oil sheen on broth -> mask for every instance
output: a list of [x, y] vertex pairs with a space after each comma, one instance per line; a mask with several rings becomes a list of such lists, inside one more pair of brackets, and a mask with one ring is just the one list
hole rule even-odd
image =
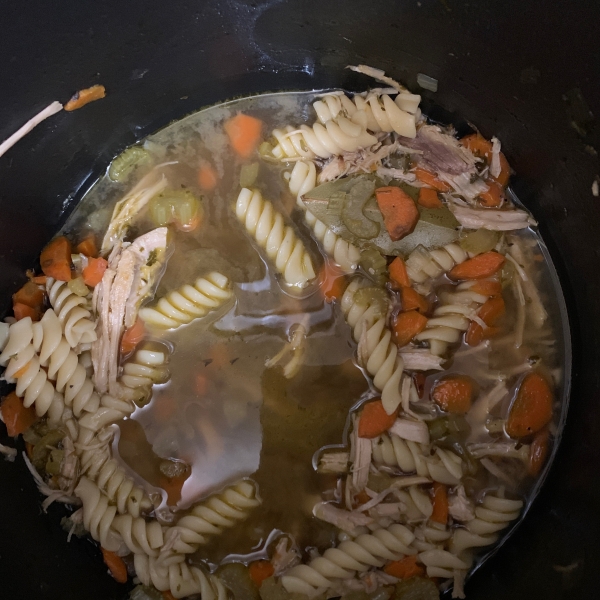
[[[155, 295], [159, 297], [211, 271], [219, 271], [232, 280], [234, 298], [208, 316], [172, 331], [152, 330], [147, 343], [166, 344], [170, 349], [170, 382], [154, 387], [151, 401], [121, 424], [115, 452], [133, 475], [150, 490], [161, 491], [159, 463], [163, 459], [182, 461], [191, 468], [175, 510], [181, 510], [242, 477], [252, 477], [258, 484], [263, 503], [245, 522], [223, 533], [198, 551], [198, 557], [216, 564], [229, 555], [242, 556], [256, 553], [274, 530], [291, 533], [301, 548], [315, 547], [322, 551], [337, 541], [337, 529], [311, 516], [315, 502], [332, 498], [337, 476], [317, 474], [312, 459], [321, 448], [346, 443], [350, 410], [362, 401], [378, 395], [354, 360], [356, 346], [338, 304], [326, 302], [313, 285], [300, 295], [290, 294], [235, 217], [232, 207], [239, 191], [241, 161], [231, 153], [221, 123], [238, 111], [256, 116], [264, 122], [264, 133], [291, 123], [309, 121], [314, 93], [287, 93], [253, 97], [202, 110], [148, 137], [143, 145], [151, 159], [139, 165], [124, 185], [103, 177], [90, 189], [64, 229], [70, 234], [91, 230], [103, 235], [115, 202], [156, 164], [167, 164], [169, 179], [201, 196], [196, 177], [199, 162], [209, 159], [218, 172], [218, 186], [203, 198], [204, 217], [201, 226], [192, 232], [173, 231], [172, 253]], [[468, 374], [483, 388], [505, 375], [513, 382], [522, 375], [524, 363], [540, 361], [560, 386], [565, 357], [561, 307], [556, 297], [556, 280], [545, 249], [532, 229], [517, 233], [527, 250], [549, 319], [541, 330], [526, 326], [519, 350], [506, 342], [506, 335], [491, 340], [491, 352], [481, 352], [464, 344], [455, 351], [445, 371]], [[283, 176], [290, 166], [260, 160], [257, 186], [282, 214], [290, 215], [318, 270], [326, 259], [304, 224]], [[281, 350], [295, 325], [301, 324], [308, 330], [305, 359], [299, 372], [291, 381], [283, 377], [281, 367], [266, 368], [264, 362]], [[465, 447], [466, 443], [505, 439], [502, 430], [492, 435], [482, 422], [469, 416], [456, 420], [456, 432], [445, 437], [447, 447]], [[511, 463], [514, 473], [504, 484], [507, 491], [528, 497], [539, 483], [527, 477], [525, 466]], [[463, 479], [468, 496], [477, 498], [490, 488], [491, 474], [483, 468]], [[516, 299], [508, 292], [502, 326], [509, 330], [516, 317]], [[495, 407], [498, 417], [507, 413], [511, 398]], [[153, 228], [151, 221], [136, 224], [136, 235]], [[425, 396], [439, 375], [433, 373], [424, 382]], [[563, 414], [555, 409], [552, 426], [556, 432]], [[163, 500], [163, 518], [170, 518]]]

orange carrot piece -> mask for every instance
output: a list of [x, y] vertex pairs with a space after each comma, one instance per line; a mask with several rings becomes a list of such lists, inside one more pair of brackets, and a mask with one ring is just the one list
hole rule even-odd
[[263, 122], [256, 118], [239, 112], [239, 114], [225, 122], [224, 128], [229, 138], [231, 145], [237, 154], [243, 158], [248, 158], [255, 150], [261, 137], [261, 133]]
[[36, 276], [32, 276], [30, 281], [37, 285], [43, 285], [45, 286], [47, 281], [47, 277], [44, 275], [40, 275]]
[[392, 186], [375, 189], [375, 193], [378, 206], [383, 216], [385, 227], [393, 241], [397, 241], [409, 234], [413, 232], [419, 219], [419, 213], [414, 201], [409, 195], [400, 188]]
[[321, 285], [320, 290], [325, 300], [329, 302], [333, 300], [341, 298], [346, 288], [346, 282], [344, 272], [333, 264], [326, 261], [323, 266], [320, 276]]
[[478, 312], [478, 316], [490, 327], [496, 325], [497, 321], [505, 314], [505, 302], [501, 295], [500, 297], [494, 297], [487, 300], [481, 307]]
[[505, 260], [504, 256], [494, 251], [490, 251], [474, 257], [462, 263], [457, 265], [449, 271], [448, 275], [451, 279], [456, 280], [483, 279], [490, 277], [500, 270], [504, 264]]
[[98, 251], [94, 235], [90, 234], [83, 240], [78, 244], [76, 248], [76, 252], [84, 255], [90, 258], [98, 258]]
[[103, 258], [89, 258], [87, 266], [83, 269], [82, 273], [85, 284], [91, 287], [94, 287], [100, 283], [108, 266], [108, 262]]
[[3, 398], [0, 407], [2, 418], [6, 426], [8, 435], [14, 437], [28, 430], [31, 425], [37, 420], [37, 416], [33, 407], [25, 407], [21, 398], [13, 391]]
[[402, 310], [405, 311], [416, 310], [422, 313], [426, 313], [430, 307], [427, 299], [410, 287], [402, 287], [401, 292]]
[[426, 375], [422, 372], [412, 372], [412, 378], [419, 398], [423, 398], [426, 379]]
[[182, 487], [189, 476], [189, 473], [175, 477], [160, 476], [159, 485], [167, 494], [167, 502], [168, 506], [175, 506], [181, 498]]
[[358, 437], [371, 439], [380, 435], [389, 429], [396, 420], [398, 409], [390, 415], [387, 414], [380, 399], [376, 400], [365, 404], [361, 412], [358, 428]]
[[133, 351], [146, 334], [144, 321], [138, 317], [134, 325], [125, 331], [121, 340], [121, 354], [127, 354]]
[[535, 478], [538, 475], [546, 460], [549, 448], [549, 429], [546, 427], [536, 433], [530, 446], [528, 466], [528, 473]]
[[127, 569], [123, 559], [113, 552], [105, 549], [101, 545], [101, 549], [104, 561], [114, 579], [118, 582], [123, 584], [126, 583], [128, 578]]
[[365, 490], [364, 489], [355, 494], [354, 499], [355, 503], [354, 501], [355, 508], [364, 504], [365, 504], [371, 500], [371, 498]]
[[482, 206], [490, 208], [499, 207], [502, 203], [503, 193], [503, 189], [501, 185], [494, 180], [489, 180], [485, 182], [487, 183], [489, 189], [485, 192], [479, 195], [480, 203]]
[[404, 261], [401, 257], [396, 257], [389, 266], [389, 276], [391, 280], [399, 286], [403, 286], [410, 287], [411, 283], [407, 272], [406, 265]]
[[422, 187], [424, 188], [420, 188], [418, 199], [418, 204], [426, 208], [440, 208], [444, 206], [440, 199], [438, 193], [435, 189]]
[[24, 284], [12, 297], [14, 303], [21, 303], [33, 308], [39, 309], [43, 306], [45, 294], [36, 284], [30, 281]]
[[421, 167], [416, 167], [415, 172], [416, 177], [419, 181], [428, 185], [434, 189], [439, 192], [446, 192], [450, 191], [450, 186], [436, 177], [436, 175], [425, 169]]
[[544, 377], [536, 372], [526, 374], [520, 386], [515, 400], [510, 410], [506, 425], [506, 433], [513, 438], [518, 438], [536, 433], [545, 427], [552, 420], [553, 394], [549, 384]]
[[218, 180], [218, 176], [216, 171], [211, 164], [207, 161], [201, 161], [200, 166], [198, 173], [198, 182], [199, 186], [202, 190], [207, 192], [213, 190], [217, 186]]
[[418, 312], [413, 310], [412, 311], [404, 312], [398, 314], [393, 325], [393, 330], [395, 342], [399, 348], [409, 344], [413, 337], [424, 330], [427, 323], [427, 318]]
[[39, 321], [41, 317], [41, 313], [40, 309], [34, 308], [22, 303], [14, 303], [13, 306], [13, 312], [16, 320], [18, 321], [24, 318], [29, 317], [34, 321]]
[[431, 393], [432, 399], [443, 411], [458, 414], [465, 414], [470, 408], [475, 392], [475, 386], [473, 380], [469, 377], [462, 375], [452, 375], [440, 379], [433, 387]]
[[417, 557], [413, 555], [409, 555], [400, 560], [391, 562], [383, 568], [384, 572], [399, 579], [408, 579], [412, 577], [421, 577], [425, 575], [425, 571], [423, 567], [417, 563]]
[[484, 331], [480, 324], [475, 322], [476, 321], [471, 321], [465, 335], [465, 343], [472, 347], [477, 346], [483, 341], [484, 337]]
[[[492, 142], [488, 141], [484, 137], [477, 133], [466, 136], [460, 140], [461, 144], [473, 152], [476, 156], [483, 157], [490, 161], [492, 156]], [[507, 159], [501, 151], [499, 155], [500, 161], [501, 171], [499, 175], [495, 180], [504, 188], [508, 183], [510, 175], [510, 168]]]
[[46, 276], [62, 281], [71, 281], [71, 244], [66, 237], [60, 236], [51, 241], [43, 250], [40, 257], [40, 262], [42, 270]]
[[95, 85], [88, 88], [77, 91], [63, 107], [65, 111], [72, 111], [81, 108], [91, 102], [104, 98], [106, 94], [105, 87], [101, 85]]
[[162, 592], [163, 600], [176, 600], [172, 593], [171, 594], [170, 590], [166, 590]]
[[249, 573], [250, 577], [257, 588], [260, 588], [263, 582], [274, 574], [274, 568], [270, 561], [264, 560], [258, 560], [250, 563], [249, 568]]
[[434, 481], [433, 488], [433, 511], [431, 516], [431, 520], [445, 525], [448, 520], [449, 505], [448, 502], [447, 487], [443, 484]]
[[472, 291], [479, 294], [491, 297], [498, 296], [502, 293], [502, 286], [500, 282], [496, 280], [477, 280], [474, 284], [470, 289]]

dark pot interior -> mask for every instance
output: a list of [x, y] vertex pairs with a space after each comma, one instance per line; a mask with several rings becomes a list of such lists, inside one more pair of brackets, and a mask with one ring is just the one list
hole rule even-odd
[[[1, 140], [54, 99], [66, 101], [73, 91], [99, 82], [107, 86], [107, 98], [72, 114], [61, 113], [47, 121], [0, 159], [0, 312], [8, 309], [11, 294], [24, 279], [24, 270], [33, 266], [41, 247], [52, 237], [84, 192], [112, 158], [125, 147], [175, 118], [218, 100], [265, 90], [322, 88], [335, 85], [360, 90], [368, 81], [344, 69], [345, 64], [366, 63], [383, 69], [416, 90], [416, 73], [423, 72], [439, 80], [439, 92], [425, 96], [477, 125], [485, 136], [496, 134], [517, 174], [512, 186], [537, 219], [558, 270], [570, 311], [574, 356], [571, 408], [562, 444], [545, 485], [524, 522], [500, 550], [473, 576], [466, 589], [469, 599], [595, 598], [600, 557], [600, 422], [598, 370], [600, 330], [598, 259], [600, 252], [600, 199], [592, 197], [591, 184], [600, 171], [600, 134], [591, 114], [600, 115], [600, 45], [598, 41], [599, 3], [584, 0], [526, 3], [516, 0], [482, 3], [443, 0], [318, 2], [313, 0], [188, 2], [101, 1], [86, 3], [64, 0], [56, 5], [35, 1], [3, 4], [0, 77]], [[124, 598], [127, 590], [107, 577], [98, 551], [90, 541], [73, 539], [68, 545], [59, 524], [62, 508], [54, 506], [43, 515], [38, 492], [21, 459], [12, 465], [0, 460], [0, 596], [13, 599]]]

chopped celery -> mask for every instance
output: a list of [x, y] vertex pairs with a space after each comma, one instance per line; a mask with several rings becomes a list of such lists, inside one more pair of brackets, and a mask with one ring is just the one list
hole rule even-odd
[[501, 232], [488, 230], [483, 228], [467, 233], [459, 242], [460, 246], [467, 252], [474, 254], [480, 254], [492, 250], [500, 240]]
[[361, 252], [360, 265], [374, 280], [378, 285], [384, 285], [387, 280], [387, 261], [376, 248], [367, 248]]
[[149, 209], [151, 218], [156, 226], [163, 226], [171, 223], [175, 223], [178, 229], [186, 231], [194, 228], [203, 213], [201, 202], [189, 189], [182, 189], [180, 190], [167, 190], [157, 196], [151, 200]]
[[396, 588], [394, 596], [394, 600], [439, 600], [439, 591], [436, 585], [431, 579], [423, 577], [410, 577], [412, 578], [402, 580], [396, 584]]
[[440, 439], [446, 435], [448, 431], [448, 418], [444, 417], [427, 422], [427, 425], [429, 429], [429, 433], [432, 440]]
[[384, 473], [369, 473], [367, 487], [378, 493], [382, 492], [390, 488], [393, 480], [390, 476]]
[[376, 287], [366, 287], [358, 289], [354, 296], [355, 301], [358, 305], [365, 306], [375, 306], [380, 317], [386, 315], [389, 305], [388, 295], [384, 289]]
[[243, 165], [240, 172], [240, 186], [246, 188], [250, 187], [254, 184], [258, 177], [259, 171], [259, 165], [258, 161], [253, 163]]
[[235, 600], [260, 600], [260, 595], [249, 574], [248, 568], [244, 565], [240, 563], [229, 563], [219, 568], [217, 574], [222, 583], [229, 588], [232, 593]]
[[137, 166], [147, 163], [151, 160], [150, 154], [147, 150], [140, 146], [133, 146], [128, 148], [113, 160], [108, 170], [108, 175], [110, 179], [116, 182], [123, 182], [128, 178]]
[[67, 285], [70, 291], [76, 295], [82, 297], [84, 297], [88, 295], [90, 291], [84, 281], [83, 277], [78, 277], [70, 280]]
[[398, 187], [401, 189], [410, 197], [417, 203], [419, 195], [420, 188], [415, 187], [405, 182], [396, 180], [392, 180], [389, 185], [391, 186]]

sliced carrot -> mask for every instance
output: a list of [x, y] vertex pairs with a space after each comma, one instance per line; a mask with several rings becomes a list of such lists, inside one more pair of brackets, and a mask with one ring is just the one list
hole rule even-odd
[[[485, 158], [490, 162], [492, 155], [492, 150], [493, 146], [491, 141], [486, 140], [484, 137], [477, 133], [466, 136], [460, 140], [462, 145], [469, 149], [477, 156]], [[497, 178], [495, 178], [502, 187], [506, 187], [508, 183], [510, 175], [510, 168], [507, 160], [501, 151], [499, 155], [500, 161], [501, 171]]]
[[425, 386], [426, 378], [425, 374], [422, 372], [412, 372], [412, 379], [416, 389], [419, 398], [423, 398]]
[[503, 189], [501, 185], [497, 182], [493, 180], [489, 180], [485, 182], [488, 186], [488, 190], [485, 192], [479, 195], [480, 203], [482, 206], [490, 208], [498, 207], [502, 204], [503, 194]]
[[42, 270], [46, 276], [62, 281], [71, 281], [71, 243], [66, 237], [60, 236], [51, 241], [43, 250], [40, 257], [40, 262]]
[[390, 563], [383, 568], [384, 572], [399, 579], [408, 579], [414, 577], [421, 577], [425, 575], [425, 571], [423, 567], [417, 563], [417, 556], [411, 555], [403, 558], [403, 559], [396, 561]]
[[121, 354], [127, 354], [132, 352], [142, 339], [145, 337], [146, 333], [144, 321], [138, 317], [134, 325], [125, 331], [121, 340]]
[[475, 384], [471, 378], [463, 375], [452, 375], [440, 379], [434, 386], [431, 392], [432, 400], [444, 411], [457, 414], [464, 414], [470, 409], [475, 392]]
[[113, 552], [101, 547], [103, 559], [113, 578], [118, 582], [123, 584], [126, 583], [128, 578], [127, 569], [123, 559]]
[[549, 429], [546, 427], [536, 433], [530, 446], [528, 468], [528, 473], [535, 478], [538, 475], [546, 460], [549, 448]]
[[91, 287], [94, 287], [100, 283], [108, 266], [108, 262], [103, 258], [88, 258], [88, 265], [84, 268], [82, 273], [85, 284]]
[[450, 191], [450, 186], [444, 182], [437, 178], [435, 174], [421, 167], [416, 167], [415, 172], [416, 177], [419, 181], [428, 185], [439, 192], [446, 192]]
[[37, 285], [43, 285], [45, 286], [47, 281], [47, 277], [44, 275], [40, 275], [36, 276], [32, 276], [30, 281]]
[[29, 317], [34, 321], [39, 321], [41, 317], [41, 310], [34, 308], [22, 303], [14, 303], [13, 306], [13, 311], [15, 319], [18, 321], [24, 318]]
[[406, 265], [404, 261], [401, 257], [396, 257], [391, 263], [388, 268], [389, 272], [389, 276], [391, 280], [399, 286], [403, 286], [410, 287], [411, 283], [407, 272]]
[[320, 288], [321, 293], [326, 301], [330, 302], [330, 301], [341, 298], [346, 287], [345, 275], [343, 271], [334, 265], [327, 261], [326, 261], [323, 266], [321, 271], [320, 278], [321, 283]]
[[416, 310], [422, 313], [426, 313], [430, 307], [427, 299], [410, 287], [402, 287], [401, 292], [402, 310], [405, 311]]
[[78, 244], [76, 248], [76, 252], [84, 255], [90, 258], [96, 258], [98, 255], [98, 251], [96, 243], [94, 234], [90, 234], [83, 240]]
[[171, 590], [166, 590], [162, 592], [163, 600], [176, 600], [176, 599], [170, 591]]
[[435, 189], [422, 187], [424, 188], [420, 188], [418, 199], [418, 204], [426, 208], [440, 208], [444, 206], [440, 199], [438, 193]]
[[489, 326], [494, 326], [497, 322], [505, 313], [505, 303], [503, 298], [501, 296], [488, 299], [481, 307], [478, 312], [478, 316]]
[[385, 227], [389, 234], [392, 241], [397, 241], [409, 234], [413, 232], [419, 219], [419, 213], [414, 201], [405, 191], [398, 187], [391, 186], [376, 189], [375, 192], [378, 206], [383, 216]]
[[189, 476], [189, 472], [183, 475], [175, 477], [171, 477], [161, 476], [159, 483], [159, 487], [166, 491], [167, 495], [167, 502], [168, 506], [175, 506], [181, 498], [182, 487]]
[[390, 415], [387, 414], [380, 399], [366, 403], [363, 408], [360, 415], [358, 429], [358, 436], [362, 438], [367, 438], [371, 439], [376, 437], [387, 431], [393, 424], [397, 418], [398, 409]]
[[25, 407], [21, 398], [13, 391], [3, 398], [0, 407], [0, 411], [9, 436], [16, 436], [28, 430], [31, 425], [37, 420], [37, 416], [33, 407]]
[[224, 128], [229, 138], [231, 145], [237, 154], [243, 158], [247, 158], [255, 151], [261, 136], [263, 122], [254, 117], [240, 113], [234, 117], [225, 122]]
[[484, 337], [484, 331], [480, 324], [474, 321], [471, 321], [465, 335], [465, 343], [473, 347], [477, 346], [483, 341]]
[[470, 287], [470, 291], [483, 295], [491, 297], [500, 295], [502, 292], [502, 286], [500, 282], [496, 280], [478, 280]]
[[274, 574], [274, 568], [270, 561], [265, 560], [255, 561], [249, 564], [249, 573], [250, 577], [257, 588], [260, 588], [263, 582]]
[[449, 271], [448, 276], [454, 280], [460, 280], [481, 279], [490, 277], [500, 270], [504, 264], [505, 260], [504, 256], [494, 251], [490, 251], [474, 257], [462, 263], [457, 265]]
[[536, 371], [526, 375], [520, 386], [515, 400], [511, 408], [506, 425], [506, 433], [513, 438], [519, 438], [536, 433], [545, 427], [552, 420], [553, 393], [546, 379]]
[[370, 501], [372, 499], [364, 489], [360, 491], [354, 496], [355, 503], [355, 507], [361, 506], [362, 505]]
[[104, 85], [95, 85], [88, 88], [76, 92], [68, 102], [63, 107], [65, 111], [72, 111], [81, 108], [91, 102], [104, 98], [106, 94]]
[[395, 342], [399, 348], [408, 344], [414, 337], [416, 335], [424, 330], [427, 323], [427, 318], [418, 312], [413, 310], [411, 311], [399, 313], [396, 318], [393, 325], [393, 330]]
[[449, 509], [447, 490], [446, 485], [434, 481], [433, 488], [433, 510], [431, 520], [442, 524], [447, 525]]
[[12, 297], [14, 303], [20, 303], [36, 309], [41, 309], [43, 305], [45, 296], [44, 291], [39, 288], [35, 283], [29, 281], [22, 286]]
[[207, 161], [200, 161], [200, 167], [198, 173], [198, 182], [199, 186], [202, 190], [206, 192], [211, 191], [217, 186], [218, 180], [218, 176], [216, 171], [211, 164]]

